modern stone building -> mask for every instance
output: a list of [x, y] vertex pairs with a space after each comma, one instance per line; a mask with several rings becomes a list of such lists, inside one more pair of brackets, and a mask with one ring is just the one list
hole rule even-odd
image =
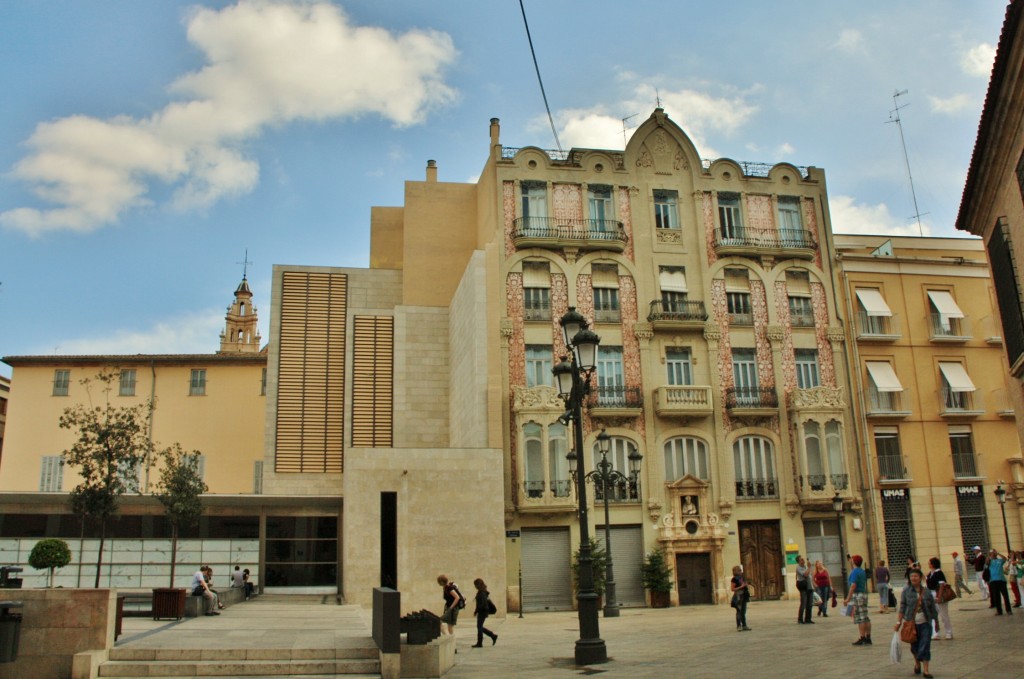
[[[974, 545], [1006, 550], [1001, 510], [993, 489], [1019, 479], [1024, 463], [1017, 438], [995, 288], [985, 257], [983, 241], [975, 239], [835, 235], [835, 244], [850, 338], [849, 369], [858, 388], [854, 402], [859, 450], [866, 451], [861, 461], [872, 554], [893, 564], [892, 574], [899, 580], [908, 555], [923, 562], [934, 555], [947, 560], [952, 552], [969, 553]], [[1013, 498], [1006, 505], [1011, 545], [1021, 545], [1021, 505]]]
[[0, 464], [2, 464], [3, 443], [6, 423], [7, 409], [10, 391], [10, 379], [0, 375]]

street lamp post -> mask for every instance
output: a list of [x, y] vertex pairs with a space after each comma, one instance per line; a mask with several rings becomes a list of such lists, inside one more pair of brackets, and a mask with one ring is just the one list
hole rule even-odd
[[[612, 468], [613, 464], [608, 460], [607, 455], [610, 449], [611, 438], [603, 428], [597, 438], [598, 450], [601, 454], [601, 460], [595, 464], [595, 469], [585, 474], [584, 478], [594, 483], [595, 489], [600, 486], [603, 498], [605, 526], [606, 574], [604, 617], [618, 617], [620, 612], [616, 598], [610, 532], [609, 500], [610, 490], [618, 484], [624, 484], [628, 491], [629, 485], [637, 483], [642, 456], [635, 448], [628, 456], [629, 464], [629, 472], [628, 476]], [[570, 466], [574, 460], [570, 458]]]
[[1005, 506], [1007, 491], [999, 484], [994, 491], [1001, 510], [1004, 529], [1004, 535], [1006, 540], [1007, 550], [1007, 555], [1009, 555], [1011, 551], [1010, 541], [1008, 531]]
[[[571, 306], [560, 320], [566, 345], [571, 354], [571, 361], [566, 357], [552, 369], [559, 394], [568, 408], [560, 420], [574, 422], [574, 450], [583, 455], [582, 403], [589, 389], [589, 380], [596, 367], [596, 353], [601, 338], [589, 329], [587, 320]], [[586, 484], [582, 474], [575, 477], [579, 505], [578, 514], [580, 524], [579, 577], [577, 598], [580, 636], [575, 645], [575, 660], [577, 665], [588, 665], [608, 662], [607, 650], [604, 640], [600, 638], [598, 611], [598, 596], [595, 590], [586, 495]], [[572, 454], [568, 459], [572, 467]]]
[[845, 549], [844, 543], [843, 518], [843, 500], [838, 491], [836, 491], [832, 501], [833, 508], [836, 513], [839, 533], [840, 549], [841, 569], [844, 597], [848, 596], [848, 580]]

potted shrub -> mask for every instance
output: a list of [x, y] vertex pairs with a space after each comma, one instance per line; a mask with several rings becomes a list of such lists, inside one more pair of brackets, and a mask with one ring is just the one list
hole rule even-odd
[[29, 565], [38, 570], [49, 569], [48, 587], [53, 588], [55, 569], [63, 567], [69, 564], [71, 560], [71, 552], [66, 542], [60, 539], [50, 538], [41, 540], [34, 546], [29, 555]]
[[[590, 538], [591, 554], [593, 570], [594, 588], [599, 597], [599, 608], [602, 604], [604, 591], [605, 591], [607, 558], [607, 554], [604, 548], [597, 542], [595, 538]], [[573, 555], [572, 566], [572, 570], [574, 578], [574, 592], [578, 594], [579, 590], [579, 549]]]
[[642, 569], [642, 579], [644, 588], [650, 593], [651, 608], [662, 608], [670, 606], [670, 593], [673, 587], [672, 572], [668, 564], [665, 553], [661, 548], [647, 554]]

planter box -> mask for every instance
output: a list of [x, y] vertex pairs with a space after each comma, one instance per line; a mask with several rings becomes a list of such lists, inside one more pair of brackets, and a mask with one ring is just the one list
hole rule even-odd
[[666, 608], [671, 606], [671, 592], [656, 592], [652, 591], [649, 592], [650, 598], [650, 606], [653, 608]]
[[187, 590], [183, 588], [153, 588], [152, 611], [153, 620], [164, 618], [182, 619], [185, 614], [185, 603]]

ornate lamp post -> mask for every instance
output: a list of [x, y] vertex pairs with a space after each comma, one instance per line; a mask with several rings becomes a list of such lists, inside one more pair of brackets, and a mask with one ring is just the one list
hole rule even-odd
[[840, 549], [841, 569], [844, 597], [848, 595], [848, 578], [846, 560], [846, 553], [844, 544], [843, 515], [843, 500], [837, 490], [832, 500], [833, 509], [836, 513], [839, 533]]
[[1007, 491], [1001, 485], [997, 485], [997, 488], [993, 491], [1000, 506], [1004, 528], [1004, 535], [1006, 540], [1007, 550], [1007, 555], [1009, 556], [1011, 549], [1006, 516], [1005, 506]]
[[[587, 320], [571, 306], [560, 320], [566, 344], [571, 353], [571, 361], [566, 357], [552, 369], [559, 394], [566, 404], [567, 410], [560, 420], [574, 422], [574, 450], [577, 455], [583, 452], [582, 405], [589, 388], [590, 377], [595, 370], [597, 348], [600, 342], [599, 336], [588, 328]], [[607, 650], [604, 640], [600, 638], [598, 611], [598, 596], [595, 590], [585, 483], [583, 476], [575, 474], [579, 505], [578, 514], [580, 525], [578, 608], [580, 636], [575, 645], [575, 659], [578, 666], [608, 662]], [[569, 458], [570, 469], [575, 469], [574, 452], [570, 452]]]

